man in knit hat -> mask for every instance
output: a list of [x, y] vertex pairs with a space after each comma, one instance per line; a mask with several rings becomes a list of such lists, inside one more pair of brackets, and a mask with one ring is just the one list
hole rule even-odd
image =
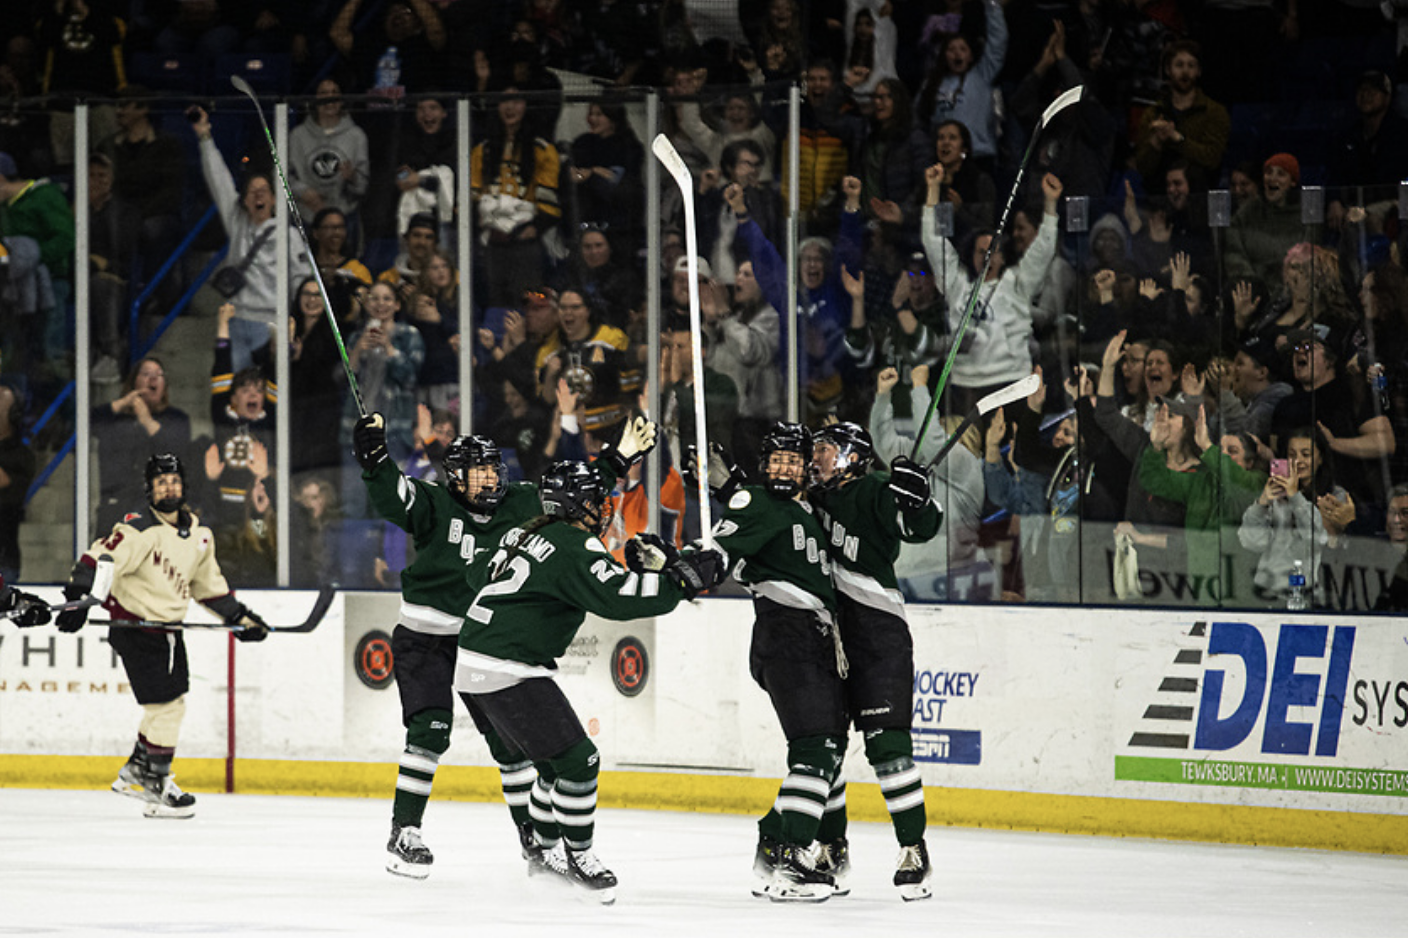
[[1295, 155], [1282, 152], [1268, 157], [1263, 164], [1263, 192], [1261, 197], [1250, 200], [1237, 211], [1228, 230], [1224, 255], [1226, 277], [1231, 281], [1259, 279], [1271, 292], [1281, 284], [1281, 271], [1286, 252], [1297, 243], [1318, 240], [1313, 230], [1302, 223], [1300, 200], [1300, 167]]

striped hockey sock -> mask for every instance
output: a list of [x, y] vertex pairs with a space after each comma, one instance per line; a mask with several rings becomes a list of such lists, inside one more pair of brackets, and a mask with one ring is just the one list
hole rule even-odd
[[514, 764], [501, 764], [500, 768], [502, 789], [505, 801], [509, 808], [515, 826], [521, 826], [530, 822], [531, 818], [530, 804], [531, 794], [537, 775], [531, 762], [525, 761]]
[[782, 839], [784, 843], [808, 845], [816, 838], [817, 830], [829, 798], [831, 786], [827, 778], [815, 774], [816, 770], [804, 765], [793, 766], [783, 781], [774, 808], [782, 815]]
[[552, 791], [552, 803], [555, 820], [568, 847], [577, 851], [587, 850], [592, 846], [594, 831], [594, 816], [597, 800], [597, 782], [595, 778], [588, 781], [576, 781], [559, 778]]
[[830, 843], [845, 837], [848, 824], [846, 805], [846, 783], [839, 777], [832, 782], [829, 794], [816, 836], [817, 840], [823, 843]]
[[404, 827], [420, 827], [430, 794], [439, 758], [439, 754], [414, 746], [407, 746], [401, 757], [393, 808], [393, 821]]
[[898, 842], [902, 845], [915, 845], [922, 840], [926, 826], [926, 818], [923, 789], [920, 772], [911, 757], [903, 757], [874, 767], [887, 808], [891, 815]]
[[538, 775], [532, 786], [529, 803], [529, 813], [538, 842], [549, 847], [554, 846], [562, 836], [556, 821], [552, 805], [553, 793], [553, 781]]

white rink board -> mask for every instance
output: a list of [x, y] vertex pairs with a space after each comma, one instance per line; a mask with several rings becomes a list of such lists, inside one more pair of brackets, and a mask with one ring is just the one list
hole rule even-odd
[[[1408, 627], [1400, 619], [1190, 613], [1147, 610], [921, 606], [908, 610], [916, 647], [915, 748], [928, 786], [1408, 815]], [[590, 619], [561, 665], [560, 680], [610, 769], [781, 777], [784, 745], [767, 698], [747, 673], [752, 604], [741, 600], [703, 600], [656, 621], [617, 623]], [[353, 670], [354, 648], [365, 633], [394, 624], [398, 600], [394, 594], [343, 594], [312, 635], [274, 635], [260, 645], [236, 645], [237, 757], [390, 763], [404, 744], [396, 689], [364, 687]], [[128, 753], [140, 714], [98, 627], [63, 636], [50, 627], [23, 632], [0, 623], [0, 753], [119, 756]], [[222, 758], [226, 751], [226, 636], [220, 632], [188, 631], [193, 682], [179, 754], [187, 758]], [[645, 649], [648, 665], [644, 688], [633, 698], [618, 691], [611, 677], [616, 644], [629, 636]], [[241, 591], [241, 598], [274, 622], [298, 622], [312, 602], [312, 592]], [[490, 765], [489, 754], [458, 704], [455, 741], [442, 764]], [[853, 733], [846, 775], [855, 781], [873, 781], [857, 735]]]

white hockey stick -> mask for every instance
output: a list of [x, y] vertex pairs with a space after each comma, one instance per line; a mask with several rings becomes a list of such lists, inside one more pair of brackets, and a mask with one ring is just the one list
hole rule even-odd
[[652, 150], [679, 186], [684, 205], [686, 245], [689, 285], [690, 321], [695, 423], [695, 445], [698, 456], [698, 492], [703, 545], [713, 550], [710, 497], [708, 487], [708, 450], [705, 416], [701, 315], [698, 282], [697, 238], [692, 174], [668, 138], [660, 133], [652, 142]]
[[996, 228], [985, 253], [983, 264], [976, 277], [961, 320], [954, 334], [951, 347], [932, 397], [929, 409], [917, 434], [910, 458], [917, 461], [920, 447], [934, 416], [954, 363], [961, 348], [961, 342], [975, 310], [978, 298], [990, 269], [994, 252], [1007, 225], [1008, 219], [1029, 162], [1043, 131], [1057, 114], [1079, 101], [1085, 88], [1078, 85], [1061, 94], [1046, 108], [1032, 133]]
[[1006, 405], [1029, 397], [1037, 388], [1042, 380], [1040, 375], [1033, 373], [980, 399], [975, 407], [967, 414], [959, 427], [953, 432], [937, 455], [929, 463], [927, 468], [931, 469], [938, 465], [960, 440], [971, 426], [980, 418]]
[[319, 287], [323, 308], [341, 358], [351, 394], [361, 416], [366, 416], [366, 411], [355, 375], [350, 365], [350, 361], [331, 306], [328, 292], [318, 267], [315, 253], [302, 222], [301, 213], [292, 193], [279, 157], [277, 147], [254, 90], [240, 75], [231, 75], [232, 86], [250, 99], [254, 106], [268, 143], [274, 166], [285, 196], [288, 211], [303, 243], [308, 256], [313, 275]]

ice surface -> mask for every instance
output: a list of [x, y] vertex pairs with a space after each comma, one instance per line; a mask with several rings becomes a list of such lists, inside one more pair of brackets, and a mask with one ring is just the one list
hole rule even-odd
[[506, 807], [431, 800], [423, 836], [437, 857], [430, 879], [414, 882], [383, 871], [391, 800], [198, 794], [198, 816], [188, 821], [144, 819], [138, 802], [110, 792], [0, 789], [0, 935], [268, 935], [487, 936], [571, 934], [574, 938], [640, 936], [735, 938], [914, 936], [1180, 936], [1403, 936], [1408, 865], [1404, 857], [961, 829], [929, 830], [935, 898], [906, 905], [889, 882], [897, 850], [888, 824], [852, 824], [852, 895], [813, 906], [771, 904], [750, 895], [754, 819], [720, 815], [603, 810], [598, 816], [596, 852], [620, 879], [615, 906], [598, 906], [586, 893], [526, 876]]

